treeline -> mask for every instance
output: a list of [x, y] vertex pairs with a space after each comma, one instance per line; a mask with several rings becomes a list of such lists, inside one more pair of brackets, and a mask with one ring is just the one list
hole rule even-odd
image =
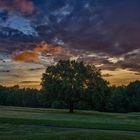
[[74, 109], [93, 110], [111, 112], [140, 112], [140, 81], [136, 81], [131, 83], [127, 86], [112, 86], [114, 87], [109, 86], [107, 82], [102, 78], [100, 71], [95, 68], [95, 67], [90, 65], [86, 65], [82, 62], [68, 61], [60, 61], [57, 65], [48, 67], [42, 77], [42, 90], [23, 88], [25, 89], [20, 89], [19, 86], [10, 87], [6, 87], [0, 86], [0, 105], [10, 106], [33, 107], [39, 107], [65, 109], [69, 108], [70, 112], [74, 112]]
[[111, 87], [110, 88], [110, 94], [108, 98], [108, 100], [106, 104], [106, 111], [115, 112], [139, 112], [140, 110], [140, 81], [134, 81], [136, 82], [132, 82], [127, 86]]
[[[111, 87], [110, 88], [108, 95], [107, 95], [106, 103], [103, 106], [99, 100], [98, 102], [99, 98], [98, 96], [93, 94], [94, 102], [92, 103], [84, 101], [80, 101], [74, 105], [76, 109], [93, 110], [101, 111], [114, 112], [139, 112], [140, 110], [140, 81], [136, 81], [131, 83], [127, 86]], [[6, 87], [0, 86], [0, 105], [11, 106], [31, 107], [39, 107], [48, 108], [65, 109], [69, 108], [68, 104], [65, 103], [65, 102], [57, 100], [47, 100], [46, 94], [42, 91], [41, 90], [39, 91], [35, 89], [19, 89], [18, 86], [8, 88]], [[106, 98], [106, 97], [102, 97], [102, 98]]]
[[58, 101], [54, 100], [56, 101], [50, 101], [46, 98], [46, 94], [41, 90], [26, 88], [22, 88], [22, 89], [17, 85], [16, 85], [12, 87], [8, 87], [0, 86], [0, 105], [8, 106], [12, 106], [29, 107], [35, 107], [52, 108], [67, 108], [67, 105], [62, 102]]
[[0, 86], [0, 105], [13, 106], [29, 107], [37, 107], [41, 106], [40, 102], [41, 104], [40, 98], [41, 100], [41, 94], [38, 90], [34, 89], [20, 89], [19, 86], [7, 87]]

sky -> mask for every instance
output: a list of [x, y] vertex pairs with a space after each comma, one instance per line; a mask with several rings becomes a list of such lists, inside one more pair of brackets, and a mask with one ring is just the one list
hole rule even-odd
[[83, 61], [86, 63], [93, 64], [101, 70], [103, 78], [109, 81], [111, 85], [126, 85], [130, 82], [137, 80], [140, 80], [140, 10], [140, 0], [64, 0], [0, 0], [0, 85], [11, 86], [18, 84], [22, 87], [39, 88], [42, 74], [48, 66], [56, 64], [60, 59], [67, 59], [79, 61]]

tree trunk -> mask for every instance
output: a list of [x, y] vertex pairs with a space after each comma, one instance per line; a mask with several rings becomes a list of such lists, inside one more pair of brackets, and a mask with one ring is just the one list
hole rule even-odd
[[74, 111], [74, 105], [71, 101], [69, 105], [70, 105], [69, 108], [70, 106], [69, 111], [71, 113], [75, 112]]

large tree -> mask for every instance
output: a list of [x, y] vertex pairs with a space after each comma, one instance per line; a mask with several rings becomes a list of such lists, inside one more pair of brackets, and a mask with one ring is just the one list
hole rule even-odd
[[[90, 99], [90, 96], [92, 96], [92, 93], [89, 93], [89, 89], [94, 86], [94, 90], [95, 88], [97, 93], [102, 87], [101, 88], [102, 83], [106, 84], [106, 83], [101, 77], [100, 71], [97, 69], [92, 65], [87, 65], [82, 62], [72, 61], [66, 60], [60, 60], [57, 64], [53, 66], [49, 66], [46, 70], [47, 71], [43, 74], [42, 81], [42, 87], [46, 94], [48, 99], [57, 100], [61, 100], [68, 104], [69, 106], [70, 112], [73, 112], [74, 110], [74, 104], [80, 101], [81, 100], [86, 100]], [[93, 90], [90, 91], [93, 92]]]

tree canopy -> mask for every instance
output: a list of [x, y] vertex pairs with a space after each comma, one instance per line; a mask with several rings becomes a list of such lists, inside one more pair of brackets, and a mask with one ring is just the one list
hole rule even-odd
[[87, 65], [82, 62], [73, 61], [67, 60], [60, 60], [56, 65], [48, 67], [43, 75], [42, 80], [42, 85], [43, 89], [46, 93], [47, 94], [47, 98], [52, 99], [62, 100], [63, 101], [69, 105], [70, 112], [73, 112], [75, 103], [81, 100], [87, 100], [88, 102], [88, 99], [92, 98], [92, 96], [91, 92], [100, 93], [98, 94], [102, 93], [102, 88], [103, 90], [105, 86], [106, 87], [107, 82], [102, 79], [100, 71], [94, 66], [92, 65]]

